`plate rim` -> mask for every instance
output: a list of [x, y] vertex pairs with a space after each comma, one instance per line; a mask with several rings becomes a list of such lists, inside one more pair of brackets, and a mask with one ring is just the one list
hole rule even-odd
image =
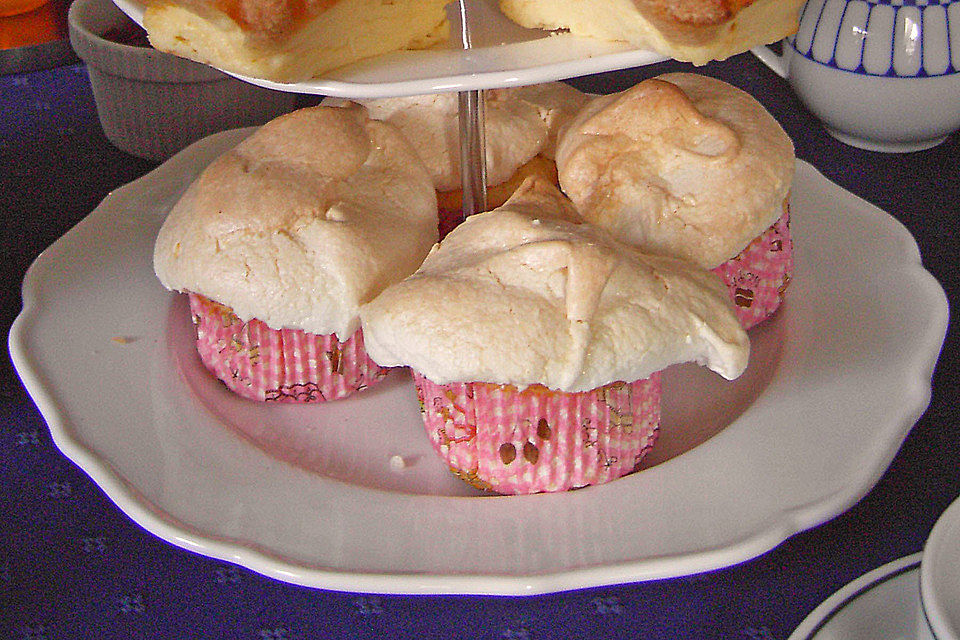
[[937, 578], [943, 574], [943, 567], [937, 560], [948, 562], [954, 559], [948, 555], [956, 547], [960, 533], [960, 498], [955, 498], [936, 520], [924, 544], [923, 551], [931, 561], [922, 563], [920, 569], [920, 604], [922, 613], [935, 638], [956, 638], [956, 613], [945, 608], [936, 588]]
[[[50, 252], [63, 238], [39, 255], [27, 271], [22, 288], [24, 307], [12, 325], [7, 341], [14, 366], [48, 425], [57, 448], [81, 467], [120, 509], [145, 529], [174, 545], [210, 557], [232, 562], [285, 582], [340, 591], [419, 594], [534, 595], [698, 573], [735, 564], [769, 551], [792, 535], [819, 524], [851, 507], [876, 484], [895, 454], [900, 442], [928, 406], [931, 395], [931, 379], [945, 335], [948, 318], [946, 293], [932, 275], [923, 267], [916, 242], [902, 223], [824, 178], [812, 165], [798, 159], [798, 169], [865, 204], [883, 218], [904, 245], [899, 266], [925, 282], [929, 294], [938, 293], [939, 303], [931, 306], [927, 336], [931, 351], [917, 361], [915, 384], [905, 391], [905, 411], [897, 422], [901, 436], [898, 446], [887, 448], [870, 471], [855, 488], [847, 486], [817, 502], [779, 512], [773, 522], [730, 545], [701, 549], [695, 553], [662, 556], [527, 575], [510, 575], [474, 573], [364, 572], [334, 568], [306, 567], [245, 544], [218, 539], [174, 518], [175, 524], [163, 510], [148, 503], [111, 465], [85, 446], [45, 385], [25, 348], [31, 319], [39, 311], [33, 289]], [[224, 135], [237, 135], [235, 130], [203, 139], [131, 185], [162, 170], [174, 173], [198, 147]], [[106, 200], [63, 237], [92, 220]], [[681, 558], [687, 567], [679, 572], [669, 569]], [[107, 197], [121, 197], [124, 186]], [[462, 500], [435, 495], [434, 499]]]
[[[255, 85], [284, 92], [357, 99], [369, 99], [406, 96], [420, 94], [467, 91], [515, 87], [538, 83], [557, 81], [623, 69], [650, 65], [668, 60], [667, 56], [651, 50], [630, 48], [625, 42], [604, 42], [596, 39], [564, 33], [560, 35], [574, 45], [578, 44], [594, 50], [585, 52], [583, 57], [505, 69], [499, 68], [491, 61], [484, 61], [484, 55], [493, 52], [494, 46], [480, 47], [469, 53], [457, 50], [443, 50], [450, 54], [447, 66], [455, 60], [464, 70], [454, 73], [447, 71], [432, 77], [387, 81], [372, 81], [337, 79], [338, 74], [349, 78], [365, 65], [381, 63], [396, 59], [395, 54], [385, 54], [332, 70], [329, 75], [299, 82], [285, 83], [245, 75], [211, 66], [226, 74]], [[112, 0], [119, 9], [142, 27], [145, 6], [142, 0]], [[553, 32], [543, 31], [544, 36], [538, 39], [554, 38]], [[398, 53], [418, 55], [417, 50]], [[524, 45], [537, 41], [532, 40], [516, 44]]]
[[886, 563], [861, 575], [838, 589], [811, 611], [786, 640], [815, 640], [821, 629], [836, 615], [857, 598], [887, 581], [912, 572], [919, 572], [923, 553], [917, 552]]

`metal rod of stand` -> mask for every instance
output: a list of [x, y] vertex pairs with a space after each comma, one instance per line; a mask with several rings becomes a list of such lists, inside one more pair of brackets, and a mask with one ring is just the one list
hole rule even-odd
[[[459, 103], [458, 107], [460, 143], [460, 156], [462, 199], [462, 214], [464, 219], [470, 215], [485, 211], [487, 207], [486, 191], [487, 183], [486, 168], [484, 106], [484, 97], [482, 89], [459, 92]], [[467, 0], [459, 0], [462, 47], [466, 50], [471, 49], [471, 41], [469, 23], [467, 15]]]
[[487, 210], [486, 188], [487, 184], [486, 171], [484, 124], [484, 103], [482, 90], [459, 92], [459, 114], [460, 156], [463, 218]]

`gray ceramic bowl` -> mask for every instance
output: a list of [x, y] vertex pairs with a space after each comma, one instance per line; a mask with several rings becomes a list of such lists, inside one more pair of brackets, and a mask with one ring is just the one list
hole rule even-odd
[[100, 120], [107, 138], [120, 149], [142, 158], [161, 161], [202, 137], [227, 129], [262, 124], [295, 108], [296, 98], [294, 94], [265, 89], [237, 79], [212, 68], [144, 46], [125, 44], [102, 37], [112, 32], [135, 27], [134, 23], [109, 0], [74, 0], [68, 15], [70, 42], [79, 57], [86, 62]]

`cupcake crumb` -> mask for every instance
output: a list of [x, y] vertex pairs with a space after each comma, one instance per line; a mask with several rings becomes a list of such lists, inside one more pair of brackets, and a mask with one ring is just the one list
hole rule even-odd
[[406, 467], [414, 465], [419, 458], [419, 456], [405, 458], [400, 455], [393, 455], [390, 459], [389, 464], [392, 471], [399, 472], [403, 471]]

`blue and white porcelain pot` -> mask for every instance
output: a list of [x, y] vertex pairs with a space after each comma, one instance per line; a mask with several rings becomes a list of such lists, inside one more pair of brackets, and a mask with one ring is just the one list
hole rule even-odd
[[809, 0], [801, 11], [798, 33], [784, 41], [782, 56], [763, 46], [752, 52], [781, 76], [788, 78], [796, 94], [836, 138], [854, 146], [878, 151], [903, 152], [933, 147], [960, 128], [960, 0]]

